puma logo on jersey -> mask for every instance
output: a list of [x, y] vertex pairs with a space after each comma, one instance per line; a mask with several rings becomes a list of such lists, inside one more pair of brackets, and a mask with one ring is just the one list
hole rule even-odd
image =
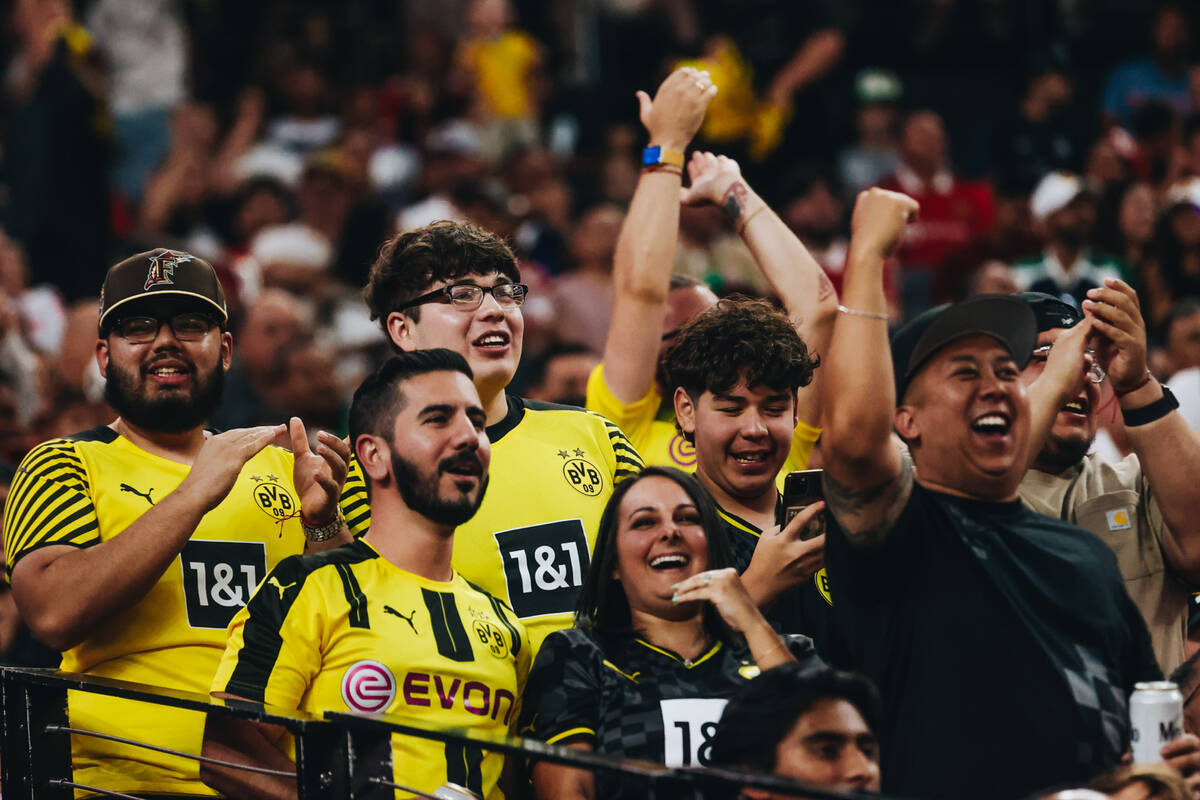
[[415, 609], [407, 615], [402, 614], [395, 609], [388, 605], [384, 605], [383, 609], [385, 613], [390, 614], [405, 620], [410, 626], [415, 634], [419, 634], [416, 629], [412, 618], [415, 616]]
[[149, 491], [144, 493], [134, 488], [126, 483], [121, 483], [119, 487], [120, 491], [134, 494], [141, 497], [146, 500], [149, 504], [153, 506], [154, 502], [151, 496], [153, 491], [153, 486]]
[[268, 581], [268, 584], [275, 587], [279, 593], [280, 600], [282, 600], [285, 590], [296, 585], [296, 581], [288, 584], [281, 584], [275, 576], [271, 576]]

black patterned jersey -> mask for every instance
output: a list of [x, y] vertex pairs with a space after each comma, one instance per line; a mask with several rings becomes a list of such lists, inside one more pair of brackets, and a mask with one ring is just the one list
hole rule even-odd
[[[571, 628], [549, 634], [535, 660], [523, 699], [521, 733], [550, 743], [589, 742], [597, 753], [644, 759], [674, 766], [702, 766], [708, 763], [710, 743], [724, 706], [737, 689], [760, 673], [746, 645], [719, 641], [693, 661], [629, 634], [599, 634]], [[787, 645], [802, 663], [816, 665], [820, 663], [810, 639], [803, 636], [786, 636]], [[614, 778], [597, 777], [596, 797], [635, 796], [631, 787], [623, 788]]]
[[[834, 663], [841, 663], [840, 650], [836, 640], [832, 611], [832, 597], [827, 569], [823, 567], [806, 583], [779, 599], [764, 615], [780, 631], [786, 633], [801, 633], [812, 638], [823, 658]], [[761, 529], [718, 506], [718, 513], [725, 526], [733, 557], [734, 566], [741, 573], [748, 567], [762, 533]]]

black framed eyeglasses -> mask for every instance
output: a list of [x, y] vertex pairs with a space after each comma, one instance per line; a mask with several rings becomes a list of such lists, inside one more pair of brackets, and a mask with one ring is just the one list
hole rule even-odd
[[113, 327], [113, 331], [131, 343], [138, 344], [152, 342], [156, 337], [163, 324], [169, 325], [176, 339], [183, 341], [198, 341], [206, 335], [216, 322], [211, 316], [198, 312], [182, 312], [165, 319], [149, 316], [133, 316], [120, 318]]
[[403, 307], [408, 308], [434, 302], [447, 303], [462, 311], [474, 311], [480, 307], [485, 293], [492, 295], [501, 308], [512, 308], [521, 306], [528, 293], [528, 285], [520, 283], [503, 283], [490, 287], [485, 287], [469, 283], [463, 283], [443, 287], [415, 298]]

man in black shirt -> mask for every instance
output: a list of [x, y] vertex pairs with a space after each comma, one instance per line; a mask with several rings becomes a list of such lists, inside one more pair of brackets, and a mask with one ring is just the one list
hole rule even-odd
[[[825, 491], [833, 520], [825, 551], [833, 583], [835, 623], [846, 633], [850, 664], [878, 682], [885, 705], [882, 729], [884, 791], [925, 798], [1013, 798], [1047, 785], [1084, 780], [1118, 762], [1127, 745], [1127, 698], [1135, 682], [1160, 677], [1144, 623], [1126, 593], [1113, 554], [1097, 538], [1067, 523], [1038, 515], [1021, 505], [1016, 495], [1030, 448], [1030, 406], [1020, 375], [1037, 337], [1033, 313], [1015, 297], [985, 296], [923, 313], [895, 334], [889, 362], [882, 268], [917, 204], [904, 196], [872, 188], [858, 197], [840, 312], [826, 364]], [[893, 428], [906, 441], [910, 458], [892, 437]]]

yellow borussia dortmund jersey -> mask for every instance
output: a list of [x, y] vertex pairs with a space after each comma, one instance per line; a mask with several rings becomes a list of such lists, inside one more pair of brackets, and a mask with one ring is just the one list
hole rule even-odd
[[[500, 601], [454, 574], [448, 582], [433, 581], [398, 568], [361, 540], [335, 550], [283, 560], [230, 625], [228, 645], [212, 683], [212, 691], [318, 714], [328, 710], [395, 714], [413, 725], [427, 729], [468, 728], [504, 734], [515, 728], [519, 701], [531, 663], [531, 651], [521, 622]], [[392, 737], [395, 782], [429, 793], [449, 779], [492, 800], [504, 796], [497, 783], [503, 763], [502, 754], [459, 744], [398, 735]]]
[[[304, 540], [297, 515], [299, 501], [292, 483], [293, 455], [286, 450], [268, 446], [247, 463], [227, 497], [204, 517], [187, 544], [141, 602], [98, 626], [85, 641], [63, 654], [62, 669], [188, 691], [206, 693], [225, 646], [225, 627], [269, 569], [286, 556], [303, 552]], [[5, 511], [7, 574], [27, 553], [48, 545], [88, 547], [113, 539], [183, 481], [191, 467], [143, 451], [108, 427], [100, 427], [75, 436], [47, 441], [26, 455], [13, 482]], [[73, 738], [73, 759], [76, 781], [133, 794], [145, 791], [215, 794], [199, 782], [196, 762], [88, 737]], [[74, 692], [69, 700], [72, 725], [199, 754], [204, 722], [202, 714]]]
[[[504, 420], [487, 428], [492, 450], [488, 485], [481, 507], [473, 518], [455, 531], [454, 568], [470, 581], [508, 604], [528, 628], [534, 653], [549, 632], [571, 626], [576, 597], [589, 564], [602, 511], [616, 483], [641, 469], [642, 461], [621, 431], [608, 420], [579, 408], [534, 402], [508, 395], [509, 412]], [[367, 493], [360, 466], [354, 460], [343, 491], [342, 508], [350, 529], [356, 536], [365, 531], [371, 522]]]
[[[631, 404], [623, 404], [606, 385], [602, 363], [594, 368], [588, 379], [586, 402], [588, 409], [600, 414], [618, 425], [648, 465], [676, 467], [692, 473], [696, 466], [696, 449], [678, 431], [672, 404], [664, 402], [656, 386], [652, 386], [644, 397]], [[794, 430], [790, 452], [777, 480], [777, 486], [782, 492], [784, 480], [788, 472], [806, 469], [821, 431], [801, 421]]]

